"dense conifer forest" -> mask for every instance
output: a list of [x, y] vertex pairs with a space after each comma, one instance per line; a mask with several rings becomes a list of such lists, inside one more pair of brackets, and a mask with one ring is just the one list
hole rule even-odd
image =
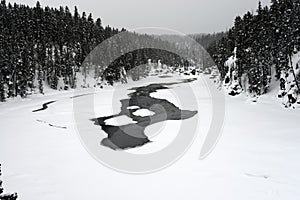
[[[59, 83], [63, 82], [63, 89], [76, 88], [77, 74], [88, 54], [100, 43], [117, 34], [126, 31], [125, 29], [116, 29], [109, 26], [103, 27], [100, 18], [94, 20], [92, 14], [80, 13], [76, 6], [72, 14], [68, 7], [53, 8], [41, 6], [38, 1], [33, 8], [23, 5], [6, 3], [2, 0], [0, 6], [0, 88], [0, 102], [8, 98], [18, 96], [24, 97], [34, 92], [44, 93], [45, 86], [55, 89], [59, 89]], [[300, 78], [300, 71], [297, 60], [293, 59], [300, 49], [300, 2], [296, 0], [272, 0], [270, 7], [259, 4], [256, 13], [248, 12], [243, 16], [236, 17], [233, 27], [224, 33], [190, 35], [207, 50], [214, 62], [203, 56], [202, 66], [210, 67], [216, 63], [225, 87], [229, 90], [229, 94], [235, 95], [245, 92], [253, 96], [258, 96], [268, 92], [273, 78], [280, 81], [280, 90], [278, 97], [282, 98], [290, 94], [295, 100], [299, 92]], [[112, 52], [127, 52], [110, 64], [105, 72], [101, 72], [102, 76], [111, 83], [119, 80], [122, 69], [128, 71], [139, 65], [147, 63], [150, 58], [155, 62], [161, 61], [165, 64], [173, 66], [190, 65], [187, 61], [172, 53], [157, 49], [140, 49], [128, 53], [125, 49], [119, 49], [118, 44], [112, 44], [109, 51], [98, 55], [99, 59], [104, 55], [108, 57], [113, 57]], [[126, 41], [129, 48], [133, 43], [142, 43], [148, 46], [155, 46], [159, 45], [168, 49], [176, 49], [173, 43], [162, 37], [133, 33]], [[140, 76], [144, 76], [144, 72], [131, 70], [133, 80], [138, 80]], [[101, 65], [101, 61], [96, 61], [96, 65]]]
[[[101, 19], [93, 19], [92, 14], [88, 14], [84, 12], [80, 14], [76, 6], [72, 14], [68, 7], [53, 8], [47, 7], [42, 7], [38, 1], [33, 8], [23, 5], [6, 3], [5, 0], [2, 0], [0, 6], [0, 72], [0, 101], [5, 101], [5, 99], [18, 96], [24, 97], [34, 92], [44, 93], [45, 86], [49, 87], [53, 89], [58, 89], [59, 82], [63, 82], [64, 86], [62, 89], [75, 88], [77, 79], [76, 75], [87, 56], [97, 45], [116, 34], [126, 31], [125, 29], [118, 30], [109, 26], [103, 27]], [[155, 61], [161, 60], [166, 64], [179, 64], [183, 61], [177, 56], [167, 51], [148, 49], [142, 49], [136, 51], [127, 53], [126, 55], [110, 64], [108, 72], [103, 74], [108, 78], [110, 82], [116, 81], [120, 78], [119, 73], [122, 66], [127, 70], [142, 63], [147, 63], [149, 58]], [[128, 41], [128, 45], [142, 41], [151, 45], [155, 44], [173, 47], [167, 42], [151, 36], [134, 33], [129, 33], [133, 35]], [[112, 44], [112, 48], [103, 53], [108, 56], [118, 48], [117, 44]]]
[[253, 95], [261, 95], [267, 93], [269, 90], [271, 79], [280, 80], [280, 88], [279, 97], [283, 97], [287, 95], [293, 96], [294, 100], [299, 92], [300, 75], [299, 71], [298, 60], [293, 59], [294, 55], [298, 53], [300, 49], [300, 1], [296, 0], [272, 0], [270, 7], [266, 6], [264, 7], [259, 3], [256, 13], [248, 12], [243, 16], [236, 17], [233, 27], [229, 29], [225, 36], [220, 39], [213, 42], [208, 46], [208, 50], [218, 67], [225, 85], [230, 88], [230, 94], [235, 95], [243, 91]]

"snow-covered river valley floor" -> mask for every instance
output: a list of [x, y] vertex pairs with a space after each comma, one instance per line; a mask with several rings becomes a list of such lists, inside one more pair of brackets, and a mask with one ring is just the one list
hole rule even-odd
[[[250, 102], [244, 96], [234, 97], [226, 97], [226, 115], [222, 136], [213, 152], [205, 160], [199, 160], [200, 149], [211, 121], [211, 99], [202, 80], [186, 84], [194, 89], [198, 102], [198, 108], [193, 108], [186, 105], [181, 109], [198, 110], [200, 123], [198, 136], [191, 147], [181, 159], [171, 166], [161, 171], [155, 173], [142, 175], [133, 175], [117, 172], [106, 167], [94, 160], [82, 145], [77, 133], [73, 113], [73, 91], [51, 91], [44, 95], [34, 95], [22, 100], [16, 99], [0, 104], [0, 162], [2, 166], [2, 174], [3, 186], [7, 192], [17, 192], [20, 200], [80, 200], [84, 199], [89, 200], [103, 199], [108, 200], [128, 199], [135, 200], [145, 199], [154, 200], [176, 199], [207, 200], [219, 199], [226, 200], [253, 200], [300, 199], [300, 130], [299, 126], [300, 110], [285, 109], [278, 102], [272, 93], [261, 97], [257, 103]], [[117, 95], [113, 87], [95, 90], [89, 89], [82, 89], [76, 97], [84, 102], [91, 97], [95, 99], [95, 117], [106, 116], [116, 113], [120, 106], [117, 101], [131, 92], [126, 89], [133, 87], [133, 83], [120, 86]], [[164, 122], [162, 134], [152, 137], [153, 142], [141, 147], [127, 151], [134, 153], [151, 151], [169, 143], [179, 122], [173, 121]], [[160, 90], [152, 95], [156, 98], [164, 98], [176, 105], [176, 100], [184, 97], [176, 97], [171, 90]], [[174, 80], [153, 78], [137, 82], [135, 86]], [[42, 108], [47, 103], [48, 108], [35, 112], [31, 112]], [[91, 121], [90, 126], [96, 126]], [[145, 131], [152, 132], [150, 128]]]

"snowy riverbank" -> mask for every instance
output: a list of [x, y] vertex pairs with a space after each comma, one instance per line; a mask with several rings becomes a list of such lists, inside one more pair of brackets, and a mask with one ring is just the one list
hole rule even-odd
[[[200, 121], [199, 134], [191, 148], [180, 160], [170, 167], [157, 173], [139, 176], [122, 174], [107, 168], [98, 163], [86, 152], [77, 135], [73, 115], [73, 91], [57, 92], [43, 96], [36, 96], [23, 100], [14, 100], [0, 105], [0, 161], [2, 167], [4, 187], [7, 192], [17, 192], [20, 199], [31, 200], [100, 199], [166, 199], [244, 199], [255, 200], [293, 199], [300, 195], [299, 155], [300, 151], [300, 137], [298, 123], [300, 116], [299, 110], [283, 109], [272, 95], [261, 97], [258, 103], [248, 102], [244, 96], [232, 97], [226, 97], [226, 118], [222, 137], [212, 154], [204, 160], [198, 160], [201, 146], [210, 123], [211, 113], [211, 102], [203, 81], [190, 84], [195, 89], [199, 105], [198, 109]], [[112, 113], [111, 100], [115, 91], [111, 88], [93, 91], [88, 89], [83, 90], [81, 94], [88, 94], [95, 93], [94, 98], [97, 103], [95, 110], [96, 115], [104, 116]], [[170, 137], [163, 134], [155, 137], [150, 145], [140, 151], [148, 151], [152, 148], [159, 148], [168, 141]], [[161, 90], [153, 95], [157, 98], [165, 98], [176, 105], [176, 97], [172, 96], [173, 92]], [[31, 111], [41, 108], [43, 103], [57, 101], [48, 105], [48, 109], [35, 113]], [[126, 96], [130, 91], [125, 90], [133, 85], [123, 85], [124, 92], [120, 92], [118, 98]], [[171, 121], [165, 124], [166, 133], [177, 124]], [[169, 79], [154, 79], [149, 82], [165, 82]], [[140, 81], [138, 85], [148, 84], [148, 81]], [[78, 97], [84, 101], [89, 95]], [[130, 150], [134, 153], [138, 150]]]

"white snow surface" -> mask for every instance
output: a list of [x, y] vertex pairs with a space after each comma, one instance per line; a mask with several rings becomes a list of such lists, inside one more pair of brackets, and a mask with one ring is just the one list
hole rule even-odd
[[132, 113], [133, 115], [142, 117], [153, 116], [155, 113], [147, 109], [140, 109]]
[[[23, 100], [19, 99], [0, 104], [0, 162], [2, 166], [2, 173], [3, 186], [6, 192], [17, 192], [20, 200], [80, 200], [84, 199], [91, 200], [102, 199], [109, 200], [126, 199], [137, 200], [170, 199], [175, 200], [189, 199], [256, 200], [297, 199], [300, 195], [300, 138], [299, 125], [300, 111], [281, 108], [274, 95], [263, 95], [256, 104], [246, 101], [247, 97], [241, 95], [237, 97], [226, 97], [226, 117], [222, 136], [213, 153], [203, 160], [199, 160], [200, 149], [211, 121], [211, 103], [209, 91], [205, 90], [205, 84], [202, 80], [190, 84], [194, 89], [198, 102], [198, 108], [193, 108], [192, 104], [180, 105], [180, 109], [198, 109], [199, 120], [199, 134], [192, 146], [180, 160], [167, 169], [152, 174], [142, 175], [130, 175], [117, 172], [105, 167], [92, 158], [82, 145], [77, 135], [73, 114], [72, 91], [55, 91], [49, 92], [45, 95], [35, 95]], [[121, 86], [125, 89], [116, 96], [113, 88], [105, 89], [82, 89], [82, 94], [93, 94], [95, 99], [95, 117], [105, 116], [118, 112], [120, 104], [116, 98], [125, 98], [130, 91], [126, 89], [133, 87], [129, 84]], [[152, 142], [140, 148], [129, 150], [135, 153], [153, 151], [172, 141], [178, 127], [178, 121], [167, 121], [155, 126], [147, 127], [146, 132], [151, 135], [153, 130], [161, 129], [161, 134], [152, 137]], [[136, 85], [144, 85], [150, 82], [161, 82], [172, 81], [167, 79], [153, 78], [153, 80], [141, 80]], [[159, 90], [154, 97], [168, 99], [171, 92], [167, 90]], [[48, 109], [40, 112], [32, 113], [33, 110], [40, 108], [42, 104], [54, 100], [58, 101], [49, 105]], [[67, 127], [67, 129], [51, 127], [47, 123]], [[78, 97], [84, 102], [89, 95]], [[90, 126], [95, 126], [92, 121]], [[174, 98], [169, 100], [174, 102]]]
[[141, 107], [137, 106], [131, 106], [127, 107], [128, 110], [132, 110], [139, 109]]
[[116, 117], [106, 120], [105, 121], [106, 125], [119, 126], [125, 125], [133, 123], [136, 123], [136, 121], [132, 120], [132, 119], [125, 115], [123, 115], [121, 116]]

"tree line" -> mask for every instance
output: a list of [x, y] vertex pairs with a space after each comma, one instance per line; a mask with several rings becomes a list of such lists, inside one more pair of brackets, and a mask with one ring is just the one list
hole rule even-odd
[[[274, 69], [275, 78], [282, 82], [281, 92], [287, 94], [291, 89], [295, 92], [299, 93], [299, 67], [297, 63], [293, 63], [292, 56], [300, 50], [300, 0], [272, 0], [270, 7], [266, 6], [264, 7], [259, 3], [256, 13], [248, 12], [243, 16], [236, 17], [233, 27], [229, 29], [225, 36], [218, 40], [211, 43], [208, 48], [209, 53], [211, 54], [221, 74], [221, 78], [225, 81], [226, 84], [233, 82], [239, 83], [234, 87], [238, 87], [246, 92], [255, 95], [261, 95], [267, 93], [269, 89], [273, 69]], [[287, 83], [289, 78], [293, 79], [287, 88]], [[234, 62], [227, 62], [230, 56]], [[247, 81], [247, 87], [244, 86]]]
[[[75, 88], [78, 77], [81, 67], [87, 56], [97, 45], [109, 38], [119, 33], [127, 31], [124, 29], [116, 29], [109, 26], [103, 27], [100, 17], [94, 20], [92, 14], [79, 13], [76, 6], [72, 14], [68, 7], [51, 8], [47, 6], [43, 8], [38, 1], [34, 7], [17, 4], [7, 4], [5, 0], [1, 0], [0, 11], [0, 101], [5, 101], [5, 99], [18, 96], [25, 97], [29, 94], [37, 91], [43, 94], [46, 86], [56, 90], [62, 82], [64, 86], [62, 89]], [[138, 63], [146, 63], [148, 59], [161, 60], [169, 64], [179, 64], [183, 62], [179, 57], [166, 51], [152, 50], [140, 50], [128, 53], [120, 59], [110, 64], [108, 72], [104, 73], [114, 81], [118, 81], [121, 67], [125, 67], [128, 70]], [[132, 33], [131, 40], [127, 41], [128, 45], [139, 42], [142, 40], [150, 44], [162, 43], [160, 45], [171, 46], [172, 44], [150, 36]], [[126, 51], [123, 49], [118, 49], [118, 44], [111, 44], [110, 47], [114, 50], [108, 49], [97, 56], [105, 55], [109, 57], [115, 50]], [[101, 65], [100, 61], [95, 64]], [[95, 69], [100, 66], [94, 66]]]

